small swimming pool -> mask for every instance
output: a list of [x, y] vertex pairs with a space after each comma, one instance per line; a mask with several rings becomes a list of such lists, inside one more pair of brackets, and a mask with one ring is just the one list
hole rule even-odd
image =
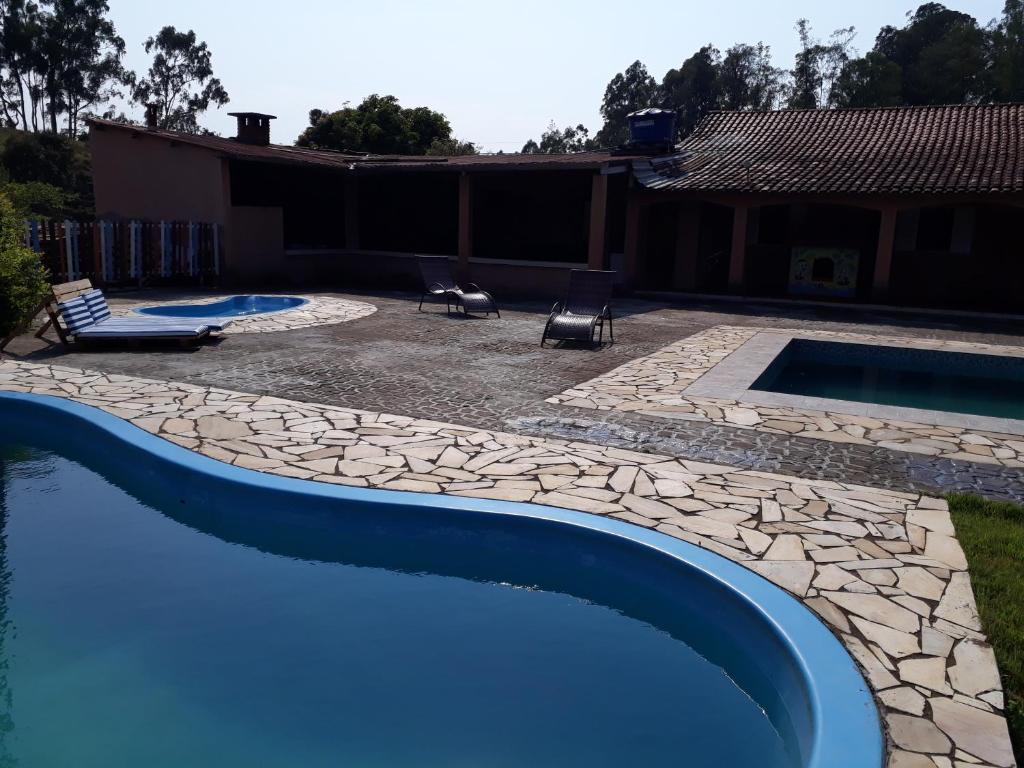
[[1024, 420], [1024, 358], [912, 348], [801, 339], [792, 339], [751, 386], [755, 390], [958, 413]]
[[281, 312], [296, 308], [308, 302], [308, 299], [292, 296], [236, 295], [212, 303], [180, 304], [155, 306], [136, 309], [138, 313], [149, 315], [172, 317], [198, 318], [207, 317], [234, 317]]
[[881, 737], [875, 705], [852, 661], [821, 621], [774, 585], [717, 555], [658, 533], [590, 515], [530, 505], [332, 486], [241, 470], [180, 448], [92, 408], [52, 398], [2, 393], [0, 397], [0, 534], [0, 716], [6, 724], [0, 751], [11, 764], [39, 766], [390, 766], [686, 766], [690, 768], [881, 768]]

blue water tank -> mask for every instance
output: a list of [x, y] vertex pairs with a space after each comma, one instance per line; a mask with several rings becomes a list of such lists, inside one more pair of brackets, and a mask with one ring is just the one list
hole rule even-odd
[[627, 118], [630, 130], [630, 143], [646, 145], [670, 145], [675, 143], [675, 112], [668, 110], [651, 107], [631, 113]]

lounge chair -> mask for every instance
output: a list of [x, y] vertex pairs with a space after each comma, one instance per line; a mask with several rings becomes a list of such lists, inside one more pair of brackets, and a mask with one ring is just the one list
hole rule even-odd
[[214, 330], [222, 330], [230, 324], [231, 319], [211, 318], [174, 318], [112, 317], [102, 292], [94, 288], [87, 279], [69, 283], [55, 285], [44, 307], [50, 319], [39, 335], [49, 326], [53, 327], [63, 344], [87, 342], [95, 340], [172, 340], [184, 345], [196, 344], [205, 338]]
[[493, 311], [500, 319], [500, 312], [492, 296], [473, 283], [467, 284], [471, 291], [464, 291], [455, 281], [452, 275], [448, 258], [443, 256], [418, 256], [417, 258], [424, 286], [419, 305], [419, 311], [422, 311], [423, 301], [428, 295], [437, 298], [442, 298], [447, 302], [449, 314], [453, 305], [467, 315], [471, 312], [482, 312], [489, 315]]
[[571, 270], [566, 300], [554, 303], [542, 335], [541, 346], [549, 339], [554, 340], [583, 341], [593, 344], [595, 331], [599, 332], [597, 344], [602, 344], [604, 320], [608, 322], [611, 342], [614, 343], [612, 316], [610, 305], [615, 271]]

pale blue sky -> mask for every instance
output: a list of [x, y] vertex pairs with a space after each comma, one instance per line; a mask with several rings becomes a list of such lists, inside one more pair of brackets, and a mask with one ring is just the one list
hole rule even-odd
[[[460, 0], [377, 0], [373, 2], [230, 0], [176, 0], [172, 3], [135, 0], [109, 0], [113, 20], [128, 47], [127, 64], [141, 74], [149, 65], [141, 43], [165, 24], [193, 30], [211, 46], [215, 71], [232, 97], [228, 108], [208, 111], [201, 124], [224, 135], [234, 135], [234, 124], [227, 111], [265, 111], [279, 116], [272, 126], [273, 142], [291, 144], [306, 124], [311, 107], [334, 109], [372, 93], [395, 94], [405, 106], [429, 106], [447, 115], [458, 137], [480, 143], [487, 151], [515, 151], [553, 120], [560, 125], [582, 123], [595, 132], [601, 124], [598, 108], [608, 80], [638, 58], [657, 79], [709, 41], [723, 50], [736, 42], [771, 44], [777, 66], [789, 66], [798, 44], [793, 21], [805, 16], [822, 38], [838, 27], [853, 25], [859, 31], [853, 45], [861, 52], [870, 48], [882, 24], [903, 25], [907, 13], [921, 3], [914, 0], [702, 0], [592, 1], [524, 0], [503, 3]], [[946, 6], [971, 13], [984, 24], [1000, 14], [1004, 0], [948, 0]]]

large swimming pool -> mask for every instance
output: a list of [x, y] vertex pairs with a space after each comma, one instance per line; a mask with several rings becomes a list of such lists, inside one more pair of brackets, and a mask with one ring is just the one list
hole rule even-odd
[[171, 317], [199, 318], [208, 317], [233, 317], [272, 313], [290, 310], [307, 303], [308, 299], [292, 296], [237, 295], [213, 302], [190, 304], [174, 304], [140, 308], [135, 311], [141, 314]]
[[723, 766], [864, 768], [882, 762], [877, 716], [862, 679], [840, 645], [806, 609], [767, 582], [724, 559], [659, 534], [585, 515], [539, 507], [327, 486], [240, 470], [183, 450], [91, 408], [48, 398], [0, 394], [3, 547], [0, 562], [0, 764], [31, 766], [497, 766]]

